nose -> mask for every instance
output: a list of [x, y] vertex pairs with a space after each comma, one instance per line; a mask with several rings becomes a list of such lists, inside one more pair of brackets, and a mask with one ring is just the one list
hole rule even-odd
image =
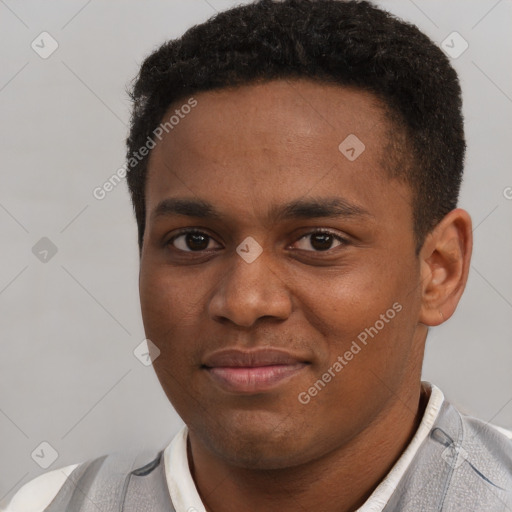
[[249, 263], [240, 257], [238, 253], [234, 253], [228, 269], [220, 278], [217, 286], [209, 304], [209, 313], [212, 318], [220, 322], [228, 320], [240, 327], [251, 327], [259, 318], [268, 317], [284, 320], [291, 314], [292, 304], [289, 290], [282, 276], [277, 269], [278, 265], [272, 265], [271, 258], [264, 251], [257, 259]]

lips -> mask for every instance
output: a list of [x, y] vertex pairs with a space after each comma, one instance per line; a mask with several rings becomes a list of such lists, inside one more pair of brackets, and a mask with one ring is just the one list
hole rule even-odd
[[285, 351], [274, 349], [263, 349], [248, 351], [233, 349], [225, 349], [208, 355], [204, 360], [203, 367], [211, 378], [225, 390], [237, 393], [254, 393], [274, 389], [302, 371], [309, 363], [303, 358]]

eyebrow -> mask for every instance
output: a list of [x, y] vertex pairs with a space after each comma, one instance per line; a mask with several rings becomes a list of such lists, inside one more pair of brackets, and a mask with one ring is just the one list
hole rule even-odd
[[[327, 197], [325, 198], [312, 198], [295, 200], [284, 204], [271, 206], [268, 213], [268, 219], [275, 221], [316, 218], [332, 218], [343, 217], [347, 218], [360, 217], [374, 217], [371, 213], [359, 206], [351, 203], [344, 199], [337, 197]], [[159, 203], [151, 213], [150, 221], [155, 222], [158, 218], [179, 215], [198, 218], [217, 220], [222, 220], [224, 216], [210, 203], [204, 200], [192, 198], [166, 198]]]

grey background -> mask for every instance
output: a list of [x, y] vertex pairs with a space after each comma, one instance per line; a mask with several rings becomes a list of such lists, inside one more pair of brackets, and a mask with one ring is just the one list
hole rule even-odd
[[[157, 448], [165, 446], [182, 424], [161, 390], [152, 368], [143, 365], [132, 353], [145, 337], [139, 312], [136, 227], [124, 182], [99, 202], [91, 194], [123, 164], [129, 109], [125, 88], [145, 56], [165, 40], [179, 36], [185, 29], [238, 2], [225, 0], [73, 1], [0, 0], [0, 143], [1, 147], [0, 226], [1, 245], [0, 286], [0, 498], [12, 495], [23, 484], [44, 471], [30, 455], [45, 440], [59, 453], [50, 470], [113, 451], [135, 446]], [[474, 218], [475, 249], [468, 287], [454, 319], [430, 332], [423, 377], [439, 385], [448, 397], [464, 411], [506, 427], [512, 428], [512, 343], [512, 235], [512, 193], [511, 157], [512, 125], [512, 45], [510, 39], [512, 1], [381, 0], [378, 4], [414, 23], [439, 44], [455, 30], [469, 43], [469, 48], [453, 62], [460, 75], [464, 92], [468, 153], [461, 203]], [[42, 59], [30, 46], [42, 31], [48, 31], [60, 46], [48, 59]], [[31, 249], [44, 236], [57, 247], [57, 253], [43, 264]]]

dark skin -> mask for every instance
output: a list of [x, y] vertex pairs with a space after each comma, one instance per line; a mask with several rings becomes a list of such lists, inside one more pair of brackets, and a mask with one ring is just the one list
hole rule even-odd
[[[140, 297], [146, 334], [162, 351], [153, 364], [164, 391], [189, 428], [189, 460], [193, 477], [207, 510], [217, 512], [318, 510], [324, 512], [348, 512], [360, 507], [398, 459], [416, 431], [428, 397], [422, 394], [420, 378], [427, 327], [438, 325], [452, 316], [466, 283], [472, 244], [470, 216], [462, 208], [451, 211], [428, 235], [418, 255], [415, 250], [411, 188], [405, 183], [389, 178], [383, 166], [389, 134], [393, 132], [377, 99], [367, 92], [304, 80], [280, 81], [196, 94], [197, 107], [151, 151], [145, 195], [147, 215], [140, 270]], [[268, 391], [251, 393], [228, 392], [212, 380], [202, 364], [208, 353], [224, 348], [278, 347], [308, 362], [302, 370]], [[396, 302], [403, 308], [307, 405], [298, 400], [299, 393], [308, 390], [365, 329], [373, 325]], [[352, 206], [337, 216], [278, 218], [269, 209], [295, 200], [338, 198]], [[159, 203], [168, 197], [208, 201], [221, 215], [215, 218], [179, 214], [151, 215]], [[338, 145], [352, 132], [367, 146], [364, 152], [352, 163], [339, 152]], [[235, 249], [250, 235], [264, 250], [252, 264], [241, 258]], [[176, 232], [182, 228], [195, 228], [206, 236], [191, 239]], [[328, 230], [332, 237], [318, 238], [318, 229]]]

